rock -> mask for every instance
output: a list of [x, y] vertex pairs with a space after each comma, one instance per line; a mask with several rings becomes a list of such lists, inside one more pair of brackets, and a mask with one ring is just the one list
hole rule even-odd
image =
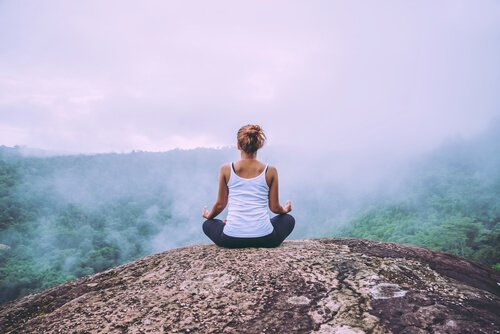
[[273, 249], [225, 249], [212, 245], [194, 245], [156, 254], [98, 274], [82, 278], [0, 306], [0, 333], [85, 333], [89, 332], [116, 333], [331, 333], [500, 333], [500, 277], [498, 273], [471, 261], [440, 252], [392, 243], [382, 243], [357, 239], [310, 239], [297, 241], [287, 241], [280, 247]]

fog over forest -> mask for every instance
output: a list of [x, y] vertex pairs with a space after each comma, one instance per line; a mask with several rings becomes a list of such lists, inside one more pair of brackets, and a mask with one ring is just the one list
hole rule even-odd
[[[201, 231], [201, 207], [212, 205], [217, 193], [217, 178], [220, 164], [239, 159], [236, 148], [175, 150], [162, 153], [134, 152], [125, 154], [67, 155], [50, 156], [50, 152], [2, 146], [0, 150], [1, 184], [1, 199], [0, 270], [3, 301], [31, 291], [102, 270], [150, 254], [189, 244], [211, 242]], [[264, 148], [259, 158], [278, 167], [280, 179], [280, 200], [292, 199], [296, 228], [289, 238], [295, 239], [315, 237], [350, 236], [410, 243], [446, 251], [476, 259], [486, 264], [499, 266], [500, 210], [500, 125], [496, 123], [483, 133], [470, 139], [454, 139], [427, 153], [399, 160], [369, 155], [364, 159], [341, 156], [310, 156], [292, 147]]]

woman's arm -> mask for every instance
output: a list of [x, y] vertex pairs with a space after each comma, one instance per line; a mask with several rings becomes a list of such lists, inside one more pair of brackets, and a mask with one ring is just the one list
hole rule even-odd
[[218, 195], [215, 203], [210, 212], [205, 207], [202, 212], [203, 217], [206, 219], [213, 219], [223, 211], [227, 204], [228, 200], [228, 194], [227, 181], [230, 170], [229, 171], [230, 166], [226, 164], [221, 167], [219, 175], [219, 184]]
[[272, 212], [278, 214], [286, 214], [292, 210], [291, 204], [290, 200], [286, 201], [284, 208], [279, 202], [279, 195], [278, 176], [277, 169], [273, 166], [269, 166], [267, 174], [266, 181], [268, 181], [269, 188], [269, 207]]

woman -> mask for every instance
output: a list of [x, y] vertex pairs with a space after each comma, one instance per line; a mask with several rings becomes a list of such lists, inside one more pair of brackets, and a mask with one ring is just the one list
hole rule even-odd
[[[276, 168], [263, 163], [257, 160], [257, 152], [263, 145], [266, 138], [260, 126], [256, 125], [246, 125], [239, 129], [237, 136], [237, 147], [241, 155], [241, 160], [234, 163], [222, 165], [219, 176], [219, 187], [217, 200], [210, 212], [205, 207], [201, 213], [206, 220], [203, 224], [203, 231], [216, 245], [229, 248], [254, 247], [278, 247], [292, 231], [295, 224], [294, 218], [287, 213], [292, 210], [291, 202], [287, 201], [284, 207], [279, 203], [278, 188], [278, 174]], [[223, 211], [228, 204], [228, 212], [227, 219], [223, 221], [214, 218]], [[268, 208], [278, 215], [270, 220]]]

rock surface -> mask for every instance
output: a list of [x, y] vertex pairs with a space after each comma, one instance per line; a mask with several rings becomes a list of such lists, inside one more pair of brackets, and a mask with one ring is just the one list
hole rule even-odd
[[225, 249], [212, 245], [195, 245], [156, 254], [122, 266], [49, 289], [0, 306], [0, 333], [260, 333], [500, 333], [500, 277], [497, 273], [470, 261], [443, 253], [392, 243], [381, 243], [357, 239], [310, 239], [297, 241], [287, 241], [280, 247], [273, 249]]

